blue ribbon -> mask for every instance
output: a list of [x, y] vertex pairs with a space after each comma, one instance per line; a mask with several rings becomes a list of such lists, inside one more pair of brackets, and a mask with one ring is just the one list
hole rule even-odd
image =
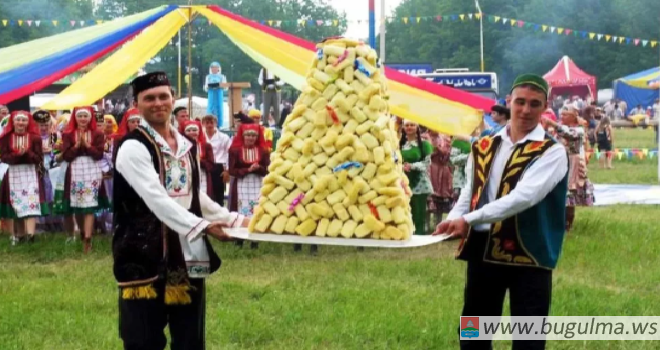
[[343, 170], [347, 170], [349, 168], [353, 167], [357, 168], [361, 168], [363, 166], [361, 163], [357, 162], [346, 162], [337, 166], [333, 169], [333, 172], [339, 172]]
[[361, 72], [368, 77], [371, 77], [371, 75], [367, 69], [365, 68], [363, 64], [356, 60], [355, 63], [355, 69]]

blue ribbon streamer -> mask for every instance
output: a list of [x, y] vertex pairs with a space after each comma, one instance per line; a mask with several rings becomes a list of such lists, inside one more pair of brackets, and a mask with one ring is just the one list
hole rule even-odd
[[179, 7], [175, 5], [169, 5], [164, 9], [140, 21], [121, 29], [90, 41], [78, 45], [25, 65], [20, 66], [0, 74], [0, 94], [4, 94], [46, 78], [97, 53], [105, 48], [123, 40], [128, 36], [149, 26], [170, 12]]
[[339, 172], [343, 170], [346, 170], [352, 167], [359, 168], [361, 168], [363, 165], [361, 163], [357, 162], [346, 162], [336, 166], [333, 170], [334, 173]]

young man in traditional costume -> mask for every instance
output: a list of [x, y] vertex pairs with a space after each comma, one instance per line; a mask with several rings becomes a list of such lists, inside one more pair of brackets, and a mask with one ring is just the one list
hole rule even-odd
[[[507, 126], [494, 135], [484, 137], [475, 142], [466, 169], [467, 181], [458, 201], [446, 220], [438, 225], [435, 234], [446, 233], [463, 238], [457, 253], [457, 258], [468, 261], [462, 316], [501, 316], [505, 294], [509, 289], [511, 316], [547, 316], [550, 310], [552, 281], [552, 271], [556, 266], [560, 254], [565, 232], [564, 220], [568, 178], [568, 156], [563, 146], [545, 133], [540, 123], [541, 116], [547, 107], [548, 84], [542, 77], [526, 74], [517, 78], [513, 83], [511, 106], [511, 120]], [[492, 349], [489, 341], [461, 341], [461, 349]], [[512, 348], [545, 349], [545, 341], [520, 342], [514, 339]]]
[[160, 350], [166, 347], [165, 327], [169, 322], [172, 350], [202, 350], [205, 345], [205, 278], [218, 269], [221, 262], [209, 242], [208, 235], [220, 240], [230, 240], [221, 227], [247, 227], [249, 221], [244, 216], [230, 212], [213, 202], [200, 187], [200, 173], [199, 156], [195, 141], [188, 139], [171, 126], [170, 119], [174, 101], [167, 76], [162, 71], [139, 76], [131, 83], [136, 107], [143, 117], [138, 128], [126, 135], [119, 143], [115, 164], [114, 181], [114, 232], [113, 243], [114, 273], [119, 286], [120, 333], [125, 349]]
[[[44, 189], [41, 181], [43, 162], [42, 144], [36, 124], [29, 113], [25, 111], [15, 111], [11, 115], [8, 123], [0, 136], [0, 153], [2, 157], [2, 162], [10, 165], [3, 178], [0, 188], [0, 218], [6, 219], [8, 230], [12, 235], [12, 243], [15, 244], [27, 240], [33, 242], [35, 233], [36, 217], [49, 214], [49, 208], [44, 202]], [[21, 226], [25, 222], [25, 229], [27, 237], [17, 234], [15, 224], [17, 220]]]
[[[43, 175], [41, 179], [45, 195], [45, 205], [50, 208], [53, 202], [54, 191], [53, 184], [50, 174], [50, 169], [54, 166], [55, 160], [55, 146], [59, 139], [58, 133], [53, 131], [53, 119], [49, 111], [39, 110], [33, 114], [33, 118], [38, 126], [42, 142], [43, 162]], [[45, 231], [56, 231], [55, 225], [59, 222], [53, 215], [44, 216], [39, 219], [39, 224]]]

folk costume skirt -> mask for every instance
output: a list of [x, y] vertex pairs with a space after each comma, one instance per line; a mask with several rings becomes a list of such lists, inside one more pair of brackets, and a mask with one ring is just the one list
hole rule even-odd
[[55, 200], [55, 209], [56, 213], [65, 215], [76, 214], [93, 214], [100, 210], [111, 207], [107, 197], [103, 180], [102, 172], [97, 162], [90, 157], [86, 156], [82, 156], [77, 158], [67, 166], [64, 177], [64, 181], [56, 187]]
[[10, 166], [4, 176], [0, 190], [0, 217], [10, 219], [15, 219], [45, 215], [49, 214], [49, 208], [44, 202], [44, 195], [38, 173], [34, 164], [18, 164]]

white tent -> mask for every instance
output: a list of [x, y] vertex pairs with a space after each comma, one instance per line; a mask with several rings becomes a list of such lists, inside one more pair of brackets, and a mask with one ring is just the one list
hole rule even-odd
[[[202, 97], [192, 96], [192, 111], [189, 111], [191, 119], [199, 118], [201, 120], [207, 113], [208, 99]], [[229, 107], [227, 102], [223, 103], [224, 116], [222, 124], [226, 128], [229, 124], [230, 112]], [[175, 101], [175, 107], [188, 107], [188, 97], [182, 98]]]

